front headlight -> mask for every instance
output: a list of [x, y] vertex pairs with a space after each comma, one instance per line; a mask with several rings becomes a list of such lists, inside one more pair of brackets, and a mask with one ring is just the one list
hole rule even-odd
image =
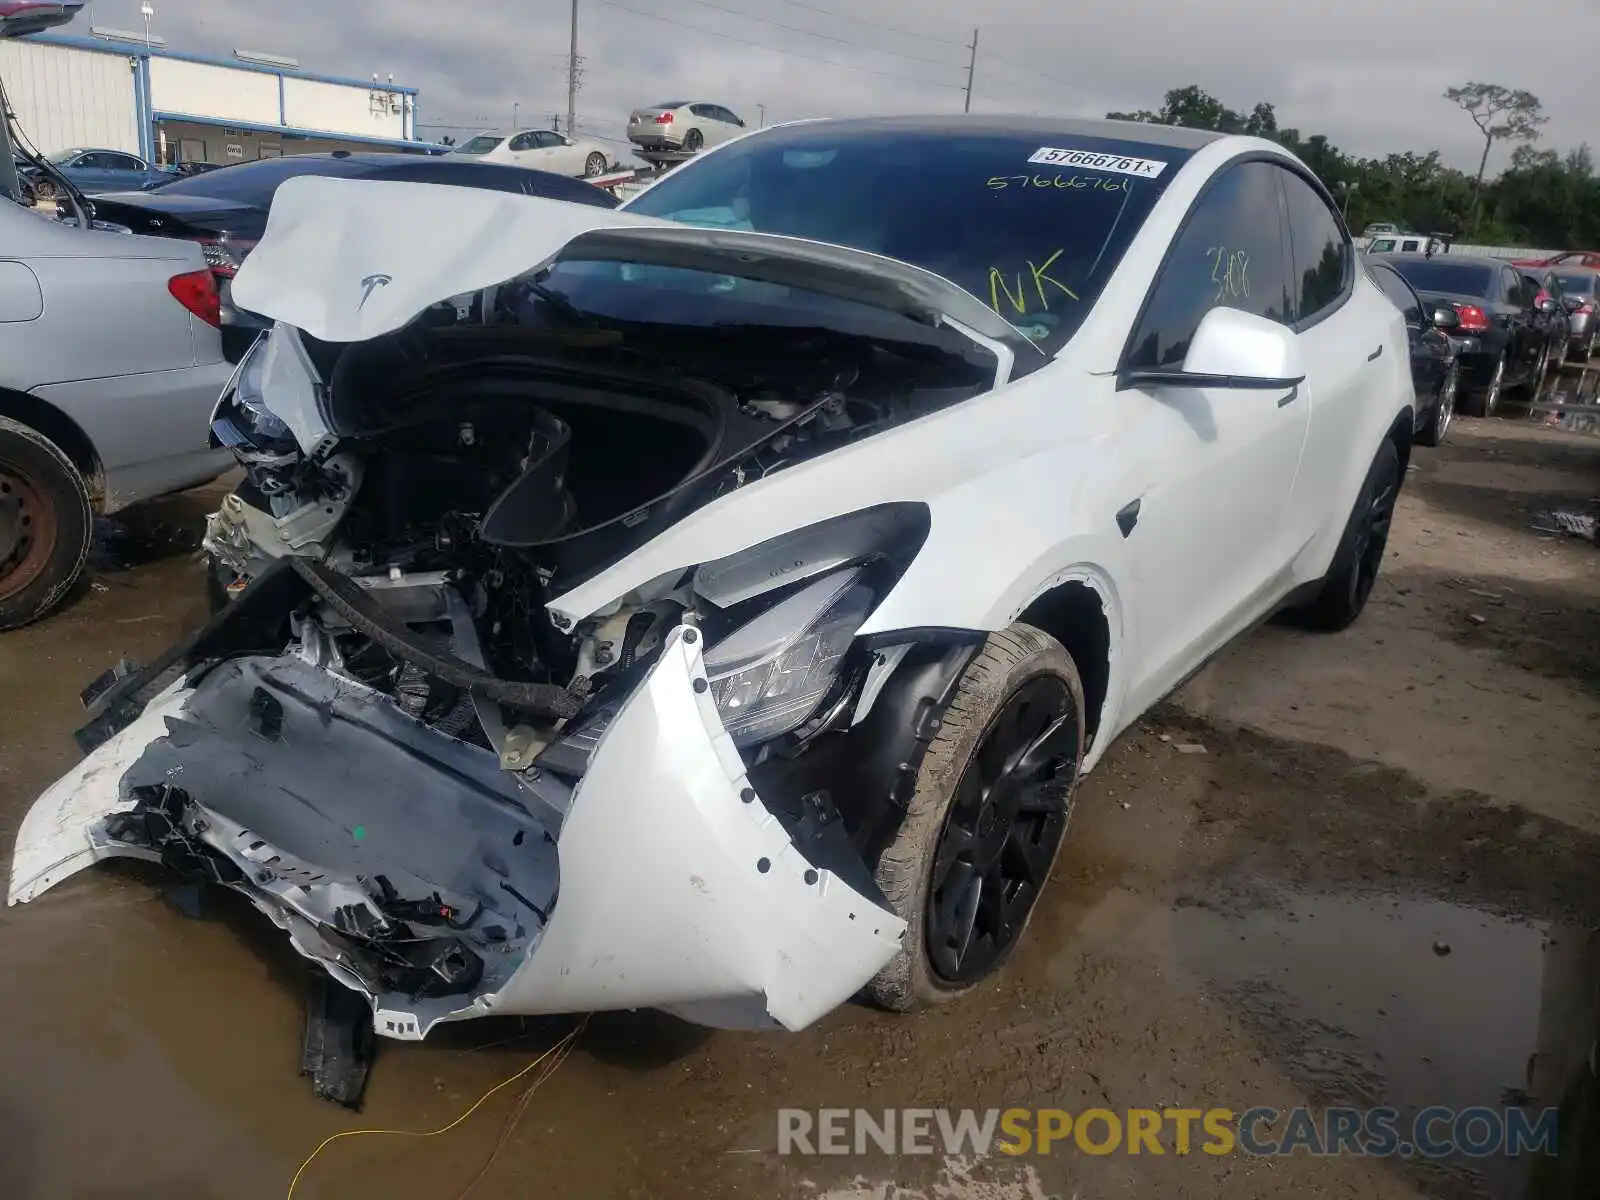
[[863, 573], [859, 568], [829, 574], [786, 598], [708, 648], [704, 663], [718, 712], [734, 744], [741, 747], [764, 742], [797, 728], [815, 713], [835, 681], [845, 653], [875, 604], [872, 590], [861, 582]]

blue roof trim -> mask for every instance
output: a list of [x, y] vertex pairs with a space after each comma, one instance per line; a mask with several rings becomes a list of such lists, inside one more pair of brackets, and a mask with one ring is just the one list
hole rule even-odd
[[342, 133], [333, 131], [250, 122], [165, 111], [154, 111], [149, 115], [152, 122], [171, 121], [273, 134], [289, 138], [312, 138], [393, 147], [404, 147], [415, 150], [444, 152], [451, 148], [441, 144], [395, 138], [386, 138]]
[[117, 43], [87, 36], [41, 33], [20, 40], [114, 54], [136, 58], [165, 58], [308, 81], [343, 85], [414, 96], [419, 94], [418, 89], [368, 80], [279, 68], [228, 58], [201, 55], [143, 46], [135, 43]]

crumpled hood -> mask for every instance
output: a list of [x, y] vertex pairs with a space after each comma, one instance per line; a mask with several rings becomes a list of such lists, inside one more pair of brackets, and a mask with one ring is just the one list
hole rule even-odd
[[805, 239], [694, 226], [539, 197], [431, 184], [307, 176], [287, 180], [276, 193], [264, 236], [240, 269], [232, 287], [233, 303], [331, 342], [363, 341], [400, 329], [434, 303], [489, 287], [546, 266], [560, 256], [697, 269], [797, 287], [877, 306], [926, 322], [947, 318], [1016, 350], [1031, 346], [1019, 332], [971, 293], [938, 275], [894, 259]]

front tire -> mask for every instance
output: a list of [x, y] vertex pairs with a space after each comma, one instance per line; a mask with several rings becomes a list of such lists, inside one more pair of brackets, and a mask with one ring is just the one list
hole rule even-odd
[[73, 463], [52, 441], [28, 427], [0, 416], [0, 631], [16, 628], [38, 619], [58, 605], [79, 577], [92, 544], [93, 516], [85, 481]]
[[47, 178], [40, 178], [33, 185], [35, 195], [38, 201], [49, 201], [54, 199], [58, 193], [57, 185], [51, 180]]
[[966, 669], [919, 771], [916, 787], [900, 830], [881, 857], [874, 877], [891, 905], [908, 923], [901, 950], [863, 990], [867, 999], [892, 1011], [909, 1011], [954, 999], [1000, 969], [1022, 936], [1053, 865], [1071, 813], [1085, 740], [1083, 689], [1075, 663], [1056, 639], [1029, 625], [1019, 624], [991, 635]]
[[704, 145], [703, 135], [699, 129], [691, 129], [686, 133], [683, 143], [684, 150], [691, 153], [698, 152]]
[[1401, 481], [1401, 468], [1398, 450], [1392, 441], [1385, 439], [1372, 463], [1318, 596], [1296, 614], [1304, 626], [1330, 632], [1342, 630], [1352, 624], [1363, 611], [1379, 573]]

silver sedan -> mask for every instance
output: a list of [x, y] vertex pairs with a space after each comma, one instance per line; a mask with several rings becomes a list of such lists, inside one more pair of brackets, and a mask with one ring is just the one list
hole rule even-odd
[[58, 605], [80, 575], [90, 548], [94, 516], [213, 479], [232, 463], [226, 453], [210, 448], [209, 417], [233, 370], [222, 354], [217, 286], [197, 243], [64, 226], [0, 198], [0, 551], [0, 631], [26, 624]]

